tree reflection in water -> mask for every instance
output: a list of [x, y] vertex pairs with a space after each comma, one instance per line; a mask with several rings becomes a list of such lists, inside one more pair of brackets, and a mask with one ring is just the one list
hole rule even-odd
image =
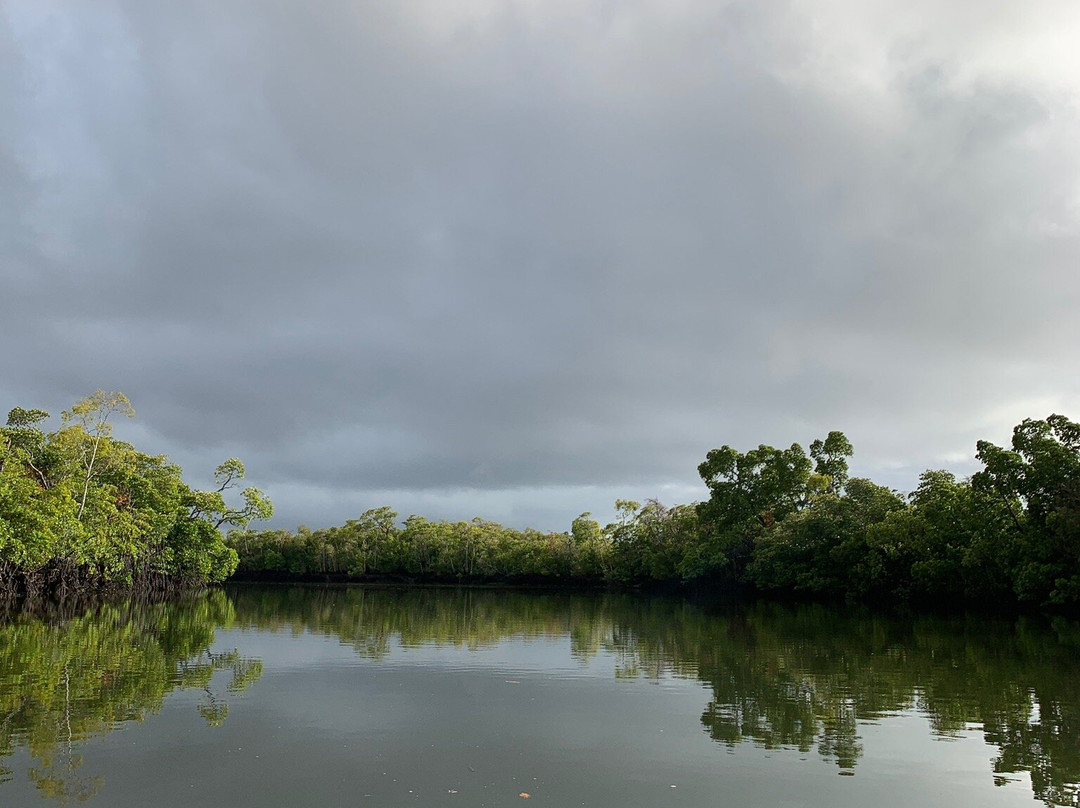
[[[43, 797], [52, 798], [65, 805], [90, 799], [101, 789], [103, 777], [82, 773], [82, 757], [75, 752], [79, 740], [108, 732], [127, 721], [139, 721], [161, 709], [167, 694], [177, 689], [196, 688], [206, 692], [197, 709], [211, 726], [221, 724], [228, 712], [228, 703], [211, 681], [216, 670], [232, 671], [225, 692], [240, 693], [259, 678], [262, 668], [260, 661], [243, 658], [238, 652], [210, 653], [216, 627], [234, 624], [235, 611], [231, 600], [220, 590], [164, 603], [103, 604], [80, 612], [47, 615], [16, 614], [0, 625], [0, 756], [9, 757], [18, 747], [26, 747], [36, 763], [27, 773]], [[12, 779], [12, 771], [0, 768], [0, 779]]]
[[848, 774], [863, 754], [860, 726], [907, 710], [926, 715], [935, 736], [948, 737], [979, 729], [998, 752], [992, 764], [996, 783], [1005, 784], [1011, 775], [1029, 772], [1036, 796], [1050, 805], [1076, 805], [1080, 791], [1080, 674], [1075, 662], [1080, 654], [1080, 629], [1073, 621], [1001, 620], [984, 616], [894, 618], [869, 611], [759, 602], [738, 610], [717, 612], [675, 599], [614, 595], [537, 594], [502, 591], [356, 588], [238, 587], [233, 591], [239, 623], [269, 630], [305, 630], [339, 638], [365, 657], [380, 658], [394, 647], [436, 643], [478, 648], [511, 637], [570, 637], [573, 656], [585, 661], [602, 651], [617, 656], [617, 676], [694, 678], [712, 687], [712, 697], [700, 719], [711, 738], [731, 748], [741, 744], [816, 753]]
[[583, 663], [603, 654], [614, 659], [616, 676], [699, 680], [712, 690], [700, 718], [703, 730], [731, 750], [743, 744], [817, 755], [846, 774], [855, 771], [864, 752], [863, 726], [890, 716], [913, 711], [926, 717], [936, 737], [979, 731], [997, 751], [989, 777], [1001, 784], [1027, 772], [1037, 797], [1049, 805], [1077, 805], [1080, 776], [1080, 632], [1075, 623], [988, 619], [984, 616], [891, 618], [879, 614], [811, 605], [752, 604], [735, 611], [709, 610], [681, 600], [617, 595], [598, 596], [477, 590], [251, 586], [156, 605], [104, 605], [78, 616], [44, 619], [20, 615], [0, 626], [0, 756], [25, 746], [37, 762], [30, 775], [42, 793], [66, 804], [91, 798], [102, 782], [81, 772], [77, 741], [159, 710], [168, 694], [179, 687], [204, 691], [198, 709], [210, 726], [226, 720], [229, 694], [245, 690], [261, 676], [262, 664], [237, 652], [211, 652], [216, 627], [237, 627], [289, 633], [308, 632], [341, 640], [362, 657], [377, 660], [399, 647], [439, 644], [478, 650], [511, 638], [569, 639], [573, 657]]

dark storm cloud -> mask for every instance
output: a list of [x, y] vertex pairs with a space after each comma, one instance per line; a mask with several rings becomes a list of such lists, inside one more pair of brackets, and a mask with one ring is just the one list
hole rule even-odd
[[383, 502], [440, 516], [478, 512], [559, 527], [585, 507], [602, 510], [614, 495], [696, 497], [694, 466], [712, 445], [803, 442], [837, 427], [854, 439], [860, 470], [905, 487], [925, 465], [963, 465], [977, 436], [1003, 440], [1011, 423], [1056, 409], [1076, 413], [1080, 226], [1076, 40], [1080, 21], [1072, 5], [829, 3], [332, 2], [0, 3], [0, 304], [0, 398], [57, 410], [98, 387], [126, 390], [140, 411], [139, 439], [197, 472], [237, 453], [278, 502], [284, 523], [327, 524]]

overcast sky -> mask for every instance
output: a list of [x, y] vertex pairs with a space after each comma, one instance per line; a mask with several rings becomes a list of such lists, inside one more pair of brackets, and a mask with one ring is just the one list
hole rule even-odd
[[703, 497], [695, 467], [713, 446], [789, 445], [843, 429], [856, 447], [854, 471], [906, 491], [927, 466], [971, 472], [976, 438], [1006, 441], [1013, 423], [1057, 411], [1080, 419], [1080, 7], [1074, 0], [790, 0], [452, 0], [128, 0], [0, 0], [0, 405], [61, 409], [99, 388], [127, 392], [139, 415], [117, 433], [148, 451], [168, 453], [199, 486], [222, 459], [236, 454], [277, 505], [277, 526], [337, 524], [379, 504], [434, 517], [484, 517], [560, 530], [582, 509], [607, 517], [616, 496], [679, 502]]

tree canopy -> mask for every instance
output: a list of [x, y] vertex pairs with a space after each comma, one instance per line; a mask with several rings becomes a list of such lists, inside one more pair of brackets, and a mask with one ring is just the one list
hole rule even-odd
[[479, 518], [468, 521], [433, 521], [417, 514], [402, 519], [389, 507], [375, 507], [337, 527], [259, 530], [251, 525], [272, 515], [271, 501], [257, 488], [241, 486], [247, 469], [234, 457], [217, 467], [210, 490], [191, 489], [168, 458], [146, 454], [112, 435], [116, 419], [135, 415], [124, 394], [99, 391], [64, 411], [58, 430], [47, 432], [48, 412], [14, 407], [0, 431], [0, 592], [59, 592], [108, 584], [150, 587], [222, 581], [238, 570], [247, 575], [429, 578], [452, 580], [540, 580], [629, 585], [657, 582], [689, 582], [800, 595], [893, 601], [1014, 601], [1039, 606], [1080, 606], [1080, 425], [1058, 414], [1017, 424], [1008, 449], [980, 440], [975, 453], [983, 468], [966, 481], [944, 470], [927, 470], [907, 496], [848, 473], [854, 446], [841, 431], [783, 449], [764, 444], [743, 452], [727, 444], [709, 451], [697, 469], [710, 494], [703, 502], [670, 506], [657, 501], [616, 501], [616, 519], [605, 527], [584, 512], [563, 533], [511, 528]]
[[924, 471], [914, 492], [905, 495], [848, 473], [854, 446], [842, 432], [832, 431], [824, 438], [782, 449], [763, 444], [742, 453], [728, 444], [708, 452], [698, 470], [710, 496], [701, 503], [669, 506], [656, 501], [617, 500], [615, 521], [603, 527], [585, 512], [563, 534], [511, 529], [479, 518], [469, 522], [432, 521], [417, 515], [401, 520], [389, 507], [375, 508], [340, 527], [312, 530], [233, 530], [226, 541], [239, 553], [239, 571], [249, 575], [393, 576], [458, 580], [537, 579], [632, 585], [660, 582], [694, 582], [707, 587], [750, 587], [765, 592], [887, 602], [1014, 601], [1039, 606], [1080, 606], [1080, 426], [1057, 414], [1041, 421], [1027, 420], [1017, 427], [1009, 450], [980, 441], [977, 456], [985, 467], [968, 481], [943, 470]]
[[41, 409], [13, 408], [0, 432], [0, 592], [8, 594], [63, 593], [111, 584], [151, 588], [222, 581], [235, 571], [238, 555], [223, 541], [222, 526], [245, 526], [253, 519], [268, 518], [273, 509], [268, 499], [257, 488], [245, 488], [237, 497], [229, 493], [245, 475], [243, 464], [233, 457], [217, 468], [217, 490], [199, 492], [183, 482], [180, 468], [163, 456], [148, 455], [112, 435], [116, 416], [134, 417], [132, 405], [123, 393], [98, 391], [63, 412], [59, 429], [45, 432], [49, 414]]

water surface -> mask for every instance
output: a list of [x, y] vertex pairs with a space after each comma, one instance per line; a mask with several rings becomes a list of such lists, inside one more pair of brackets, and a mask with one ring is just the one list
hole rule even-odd
[[736, 611], [712, 611], [677, 599], [478, 591], [253, 586], [229, 588], [162, 604], [109, 604], [76, 614], [10, 617], [0, 625], [0, 807], [82, 803], [101, 806], [498, 806], [519, 805], [586, 806], [947, 806], [1078, 805], [1080, 773], [1080, 632], [1075, 623], [971, 617], [894, 619], [859, 611], [759, 603]]

